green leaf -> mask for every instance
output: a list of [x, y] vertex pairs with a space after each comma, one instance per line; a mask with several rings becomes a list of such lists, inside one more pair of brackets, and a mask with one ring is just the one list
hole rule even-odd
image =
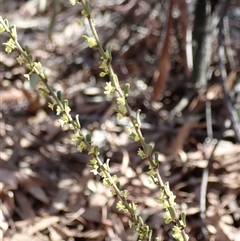
[[180, 218], [183, 224], [183, 227], [186, 227], [186, 213], [182, 212], [180, 216]]
[[138, 109], [136, 115], [136, 120], [138, 122], [134, 125], [136, 126], [137, 123], [138, 125], [139, 128], [141, 124], [140, 115], [141, 111], [142, 110]]
[[127, 97], [129, 96], [130, 86], [130, 84], [128, 83], [126, 83], [124, 89], [124, 96]]
[[164, 189], [167, 195], [170, 196], [171, 195], [171, 191], [169, 186], [169, 182], [166, 182], [164, 186]]
[[76, 123], [79, 129], [81, 127], [79, 119], [79, 115], [77, 113], [76, 118]]
[[86, 141], [89, 143], [91, 143], [91, 136], [92, 135], [88, 134], [86, 136]]
[[153, 148], [152, 145], [148, 144], [146, 146], [146, 156], [149, 157], [151, 156]]
[[62, 99], [62, 95], [61, 91], [57, 91], [57, 97], [60, 102]]
[[111, 83], [113, 87], [117, 88], [119, 85], [119, 83], [118, 78], [116, 74], [111, 74], [110, 77]]
[[172, 220], [175, 220], [176, 216], [175, 215], [175, 211], [173, 207], [170, 206], [169, 205], [168, 210], [171, 215]]
[[36, 74], [31, 74], [30, 77], [30, 86], [31, 88], [35, 88], [39, 82], [40, 79], [38, 75]]

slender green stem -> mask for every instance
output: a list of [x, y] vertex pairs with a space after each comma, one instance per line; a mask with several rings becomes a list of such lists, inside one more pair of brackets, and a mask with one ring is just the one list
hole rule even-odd
[[[140, 142], [144, 152], [146, 153], [147, 151], [147, 145], [143, 136], [138, 122], [137, 126], [135, 122], [136, 118], [132, 115], [132, 111], [129, 105], [126, 100], [125, 105], [126, 109], [129, 117], [134, 127], [137, 134], [138, 134]], [[89, 13], [88, 21], [94, 37], [96, 39], [97, 43], [98, 49], [103, 59], [106, 58], [106, 55], [103, 47], [99, 39], [99, 37], [94, 24], [92, 15], [90, 14]], [[158, 165], [154, 164], [154, 162], [151, 155], [146, 157], [152, 167], [155, 167], [156, 170], [156, 174], [157, 182], [154, 178], [156, 184], [161, 188], [164, 188], [164, 183], [158, 171]], [[184, 241], [188, 241], [188, 237], [185, 232], [182, 228], [182, 224], [181, 223], [177, 217], [178, 217], [176, 210], [173, 206], [173, 213], [170, 213], [171, 216], [173, 221], [177, 224], [177, 226], [181, 228], [181, 232], [184, 239]], [[116, 89], [120, 97], [125, 98], [124, 94], [120, 86], [117, 86]], [[115, 74], [113, 70], [110, 61], [108, 64], [108, 69], [110, 76]], [[170, 196], [166, 193], [165, 193], [168, 198], [167, 199], [168, 204], [171, 206], [171, 204], [169, 200]], [[85, 0], [81, 2], [85, 2]]]
[[100, 42], [99, 37], [94, 26], [93, 18], [91, 16], [88, 18], [90, 25], [91, 30], [93, 34], [93, 35], [95, 38], [97, 42], [97, 45], [99, 49], [100, 54], [104, 57], [106, 57], [106, 55], [101, 43]]

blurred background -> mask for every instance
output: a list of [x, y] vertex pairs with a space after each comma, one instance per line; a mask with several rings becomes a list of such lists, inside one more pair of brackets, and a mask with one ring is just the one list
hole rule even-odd
[[[113, 59], [112, 64], [122, 86], [127, 82], [131, 84], [131, 91], [128, 101], [134, 112], [141, 108], [142, 131], [147, 141], [153, 144], [155, 150], [160, 152], [160, 162], [159, 171], [165, 181], [169, 182], [172, 190], [176, 196], [177, 209], [187, 213], [187, 230], [191, 240], [240, 241], [240, 53], [240, 0], [173, 0], [167, 1], [147, 0], [119, 0], [103, 1], [91, 0], [96, 27], [104, 47], [112, 50]], [[93, 175], [86, 166], [89, 160], [87, 153], [79, 153], [71, 143], [72, 133], [65, 128], [62, 130], [55, 115], [47, 106], [47, 100], [40, 98], [36, 87], [32, 86], [23, 75], [28, 72], [26, 67], [16, 62], [17, 52], [6, 54], [2, 45], [1, 49], [0, 94], [1, 109], [0, 130], [0, 158], [1, 212], [0, 235], [4, 240], [23, 241], [33, 241], [126, 240], [139, 240], [128, 225], [129, 217], [115, 209], [116, 201], [107, 187], [103, 186], [99, 177]], [[172, 240], [171, 226], [165, 224], [161, 215], [162, 211], [156, 203], [158, 189], [148, 183], [146, 173], [149, 165], [136, 154], [140, 144], [132, 141], [124, 131], [124, 127], [130, 124], [128, 119], [119, 122], [115, 115], [116, 102], [104, 96], [103, 91], [107, 78], [99, 78], [99, 55], [96, 49], [88, 49], [82, 35], [92, 35], [87, 22], [80, 27], [75, 20], [81, 17], [81, 7], [78, 3], [73, 8], [67, 0], [0, 1], [1, 16], [8, 19], [11, 25], [16, 25], [18, 32], [18, 40], [23, 47], [27, 46], [34, 58], [42, 63], [46, 71], [50, 85], [56, 90], [61, 90], [64, 98], [68, 98], [73, 116], [79, 114], [83, 131], [91, 133], [94, 145], [100, 148], [102, 161], [110, 158], [111, 173], [119, 176], [122, 187], [129, 190], [131, 199], [138, 205], [139, 212], [153, 231], [153, 236], [165, 240]], [[6, 42], [9, 37], [5, 34], [1, 34], [1, 43]]]

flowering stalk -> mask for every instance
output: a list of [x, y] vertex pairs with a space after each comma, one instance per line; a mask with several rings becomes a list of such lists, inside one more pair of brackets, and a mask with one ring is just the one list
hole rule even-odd
[[130, 89], [130, 85], [127, 83], [124, 88], [124, 92], [120, 87], [117, 75], [115, 74], [111, 65], [111, 53], [109, 49], [105, 51], [99, 39], [98, 33], [95, 28], [94, 21], [91, 9], [90, 2], [87, 0], [78, 0], [81, 4], [83, 9], [82, 11], [83, 17], [86, 17], [92, 31], [93, 37], [89, 37], [91, 41], [86, 36], [85, 39], [90, 48], [94, 46], [90, 42], [94, 42], [100, 53], [101, 57], [100, 68], [103, 70], [100, 74], [101, 78], [107, 75], [110, 77], [110, 82], [106, 83], [105, 91], [104, 93], [108, 96], [115, 92], [120, 96], [117, 99], [118, 108], [116, 110], [118, 118], [121, 119], [125, 117], [129, 117], [133, 125], [134, 131], [127, 127], [126, 128], [129, 134], [135, 141], [139, 141], [141, 143], [142, 149], [139, 149], [138, 154], [142, 159], [146, 159], [149, 164], [149, 170], [148, 174], [151, 182], [155, 183], [156, 185], [160, 187], [160, 193], [159, 197], [157, 201], [163, 208], [165, 212], [164, 217], [166, 223], [174, 222], [176, 224], [173, 228], [173, 237], [177, 240], [181, 241], [183, 240], [185, 241], [189, 239], [184, 229], [186, 226], [186, 215], [182, 212], [179, 219], [175, 207], [176, 205], [174, 199], [176, 198], [170, 190], [168, 183], [164, 183], [158, 171], [158, 167], [159, 163], [158, 158], [159, 153], [153, 153], [153, 147], [149, 144], [147, 144], [142, 134], [141, 130], [140, 109], [134, 115], [130, 107], [127, 102], [127, 98], [129, 94]]
[[[129, 226], [136, 226], [136, 231], [139, 235], [139, 240], [151, 240], [152, 236], [152, 230], [150, 230], [149, 226], [144, 223], [140, 215], [137, 213], [136, 204], [128, 199], [128, 190], [121, 190], [120, 184], [116, 175], [111, 177], [109, 165], [110, 158], [104, 164], [99, 157], [99, 152], [98, 148], [92, 145], [91, 137], [88, 133], [85, 137], [82, 132], [78, 114], [74, 120], [71, 116], [70, 112], [71, 110], [66, 99], [62, 99], [60, 91], [56, 95], [49, 85], [46, 74], [41, 69], [41, 63], [32, 61], [32, 57], [27, 50], [22, 48], [17, 39], [16, 27], [9, 27], [8, 19], [3, 20], [0, 15], [0, 33], [5, 32], [11, 37], [7, 42], [3, 44], [7, 53], [11, 53], [13, 50], [17, 50], [21, 54], [17, 57], [17, 61], [21, 64], [26, 63], [27, 68], [29, 69], [29, 74], [23, 75], [31, 81], [32, 74], [35, 74], [39, 77], [40, 95], [44, 97], [47, 96], [51, 97], [51, 102], [47, 105], [53, 110], [55, 110], [57, 115], [62, 115], [59, 119], [61, 126], [68, 124], [70, 129], [74, 131], [74, 136], [72, 140], [74, 144], [81, 153], [85, 149], [92, 158], [88, 165], [92, 169], [91, 172], [102, 177], [104, 186], [105, 185], [111, 186], [111, 190], [112, 194], [117, 196], [119, 200], [117, 204], [117, 209], [132, 216], [129, 222]], [[158, 238], [154, 239], [157, 241]]]
[[[112, 194], [117, 196], [119, 200], [117, 204], [117, 208], [122, 211], [129, 214], [132, 218], [128, 225], [136, 227], [136, 231], [139, 235], [139, 240], [151, 240], [152, 232], [137, 213], [136, 205], [128, 199], [128, 191], [120, 189], [120, 184], [117, 177], [110, 174], [109, 159], [104, 163], [100, 160], [98, 148], [92, 145], [91, 137], [88, 133], [85, 137], [82, 132], [78, 114], [74, 120], [70, 113], [71, 109], [68, 105], [68, 100], [62, 99], [61, 92], [55, 93], [48, 84], [46, 74], [41, 69], [41, 63], [32, 61], [32, 57], [27, 49], [23, 49], [18, 42], [16, 28], [12, 27], [10, 28], [7, 20], [3, 20], [0, 15], [0, 32], [7, 32], [10, 37], [9, 41], [4, 43], [6, 52], [9, 53], [15, 49], [20, 53], [16, 60], [21, 64], [25, 63], [30, 72], [25, 76], [31, 81], [32, 74], [35, 74], [39, 77], [40, 93], [42, 97], [51, 96], [51, 102], [47, 105], [53, 110], [55, 110], [57, 115], [61, 115], [59, 121], [62, 126], [68, 124], [70, 129], [74, 131], [74, 136], [72, 140], [81, 153], [85, 149], [92, 158], [88, 165], [93, 173], [101, 176], [105, 185], [110, 185]], [[148, 174], [151, 181], [160, 187], [160, 194], [157, 202], [162, 206], [165, 211], [164, 217], [166, 223], [174, 222], [173, 232], [173, 236], [176, 240], [185, 241], [189, 239], [184, 230], [186, 225], [185, 220], [185, 215], [183, 214], [178, 218], [175, 208], [175, 197], [169, 188], [168, 182], [164, 184], [158, 170], [158, 153], [152, 153], [153, 149], [151, 145], [146, 143], [141, 131], [140, 110], [134, 115], [131, 109], [127, 102], [127, 98], [130, 90], [130, 86], [127, 82], [123, 91], [119, 85], [118, 78], [111, 67], [111, 53], [109, 49], [105, 51], [101, 44], [95, 28], [89, 1], [84, 0], [80, 1], [83, 7], [82, 13], [84, 18], [87, 18], [93, 35], [93, 37], [83, 36], [89, 47], [97, 47], [101, 55], [101, 60], [99, 66], [102, 70], [100, 74], [101, 78], [108, 74], [110, 80], [106, 85], [104, 93], [108, 96], [115, 92], [118, 94], [117, 102], [118, 106], [116, 110], [118, 118], [121, 119], [128, 116], [133, 124], [133, 130], [129, 127], [125, 127], [129, 134], [135, 141], [139, 141], [143, 149], [139, 149], [138, 153], [141, 158], [147, 160], [149, 164], [149, 170]], [[77, 1], [71, 0], [70, 2], [74, 5]]]

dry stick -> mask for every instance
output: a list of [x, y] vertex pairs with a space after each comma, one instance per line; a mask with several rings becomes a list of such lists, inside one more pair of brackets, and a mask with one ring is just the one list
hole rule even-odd
[[233, 51], [231, 45], [230, 31], [229, 20], [228, 16], [225, 16], [224, 20], [223, 18], [224, 35], [226, 44], [225, 49], [226, 47], [226, 55], [228, 59], [231, 70], [236, 70], [236, 65], [235, 61], [233, 57], [234, 56]]
[[210, 100], [207, 100], [205, 104], [206, 113], [207, 133], [208, 137], [205, 142], [204, 145], [206, 147], [213, 143], [215, 145], [212, 151], [210, 158], [206, 158], [208, 159], [208, 163], [207, 167], [203, 170], [202, 180], [200, 192], [200, 216], [202, 225], [201, 228], [203, 234], [206, 240], [209, 240], [209, 234], [206, 225], [206, 197], [207, 191], [208, 179], [211, 167], [212, 167], [213, 154], [215, 149], [216, 149], [217, 144], [215, 140], [213, 140], [212, 120], [211, 104]]
[[223, 23], [226, 16], [228, 7], [229, 5], [229, 1], [225, 1], [223, 5], [222, 6], [219, 24], [218, 43], [218, 48], [219, 46], [218, 52], [219, 58], [220, 76], [220, 80], [222, 85], [224, 96], [225, 104], [227, 108], [228, 113], [232, 123], [232, 126], [235, 132], [237, 142], [240, 142], [240, 124], [236, 111], [234, 109], [228, 93], [226, 82], [227, 76], [226, 69], [224, 65], [224, 48], [222, 43], [223, 39]]
[[[194, 55], [193, 69], [192, 74], [190, 78], [190, 82], [186, 86], [191, 88], [186, 94], [179, 102], [174, 108], [171, 112], [171, 118], [177, 114], [182, 112], [197, 93], [200, 94], [206, 90], [207, 80], [207, 73], [209, 69], [210, 62], [212, 53], [212, 49], [210, 47], [214, 37], [214, 31], [213, 31], [216, 26], [216, 22], [218, 7], [220, 5], [216, 5], [211, 13], [209, 12], [210, 4], [207, 0], [206, 4], [205, 1], [198, 1], [195, 11], [195, 19], [196, 19], [194, 28], [193, 33], [193, 40], [197, 41], [198, 46]], [[204, 15], [204, 19], [202, 19], [202, 16], [197, 16], [202, 11]], [[201, 31], [200, 35], [198, 32], [198, 27]]]
[[12, 235], [17, 233], [17, 231], [16, 227], [12, 218], [12, 216], [9, 211], [4, 204], [3, 206], [2, 204], [2, 210], [3, 214], [6, 218], [6, 220], [9, 224], [9, 226], [10, 226], [12, 230], [11, 233]]
[[[177, 5], [180, 12], [179, 20], [182, 30], [182, 39], [178, 38], [180, 53], [182, 55], [183, 69], [184, 74], [188, 79], [191, 75], [192, 67], [192, 39], [191, 35], [192, 33], [191, 28], [189, 22], [189, 15], [187, 9], [187, 2], [184, 0], [178, 0], [173, 3]], [[178, 28], [177, 27], [177, 32], [180, 32]]]
[[[236, 138], [240, 141], [240, 132], [238, 127], [237, 118], [236, 112], [234, 110], [227, 91], [226, 80], [227, 75], [226, 74], [226, 70], [223, 63], [224, 55], [224, 49], [222, 45], [222, 41], [223, 35], [222, 31], [223, 29], [223, 23], [225, 16], [227, 13], [228, 5], [229, 7], [228, 1], [225, 1], [225, 2], [222, 6], [220, 18], [218, 27], [219, 27], [218, 41], [219, 47], [219, 63], [221, 75], [221, 82], [223, 89], [224, 97], [227, 108], [236, 134]], [[206, 198], [207, 190], [208, 178], [213, 161], [213, 158], [214, 152], [219, 142], [215, 143], [215, 142], [212, 138], [211, 114], [210, 104], [207, 100], [206, 105], [206, 109], [207, 127], [208, 135], [210, 143], [211, 143], [215, 144], [210, 157], [208, 160], [208, 164], [206, 168], [204, 170], [202, 177], [200, 201], [200, 215], [202, 224], [202, 230], [203, 234], [207, 241], [208, 239], [209, 241], [209, 235], [208, 231], [206, 227]]]
[[164, 37], [163, 41], [161, 41], [162, 46], [161, 47], [161, 52], [159, 55], [158, 64], [157, 68], [154, 73], [153, 79], [154, 79], [153, 89], [151, 99], [151, 101], [156, 101], [162, 96], [164, 91], [166, 87], [166, 81], [170, 71], [170, 59], [169, 54], [170, 36], [170, 32], [172, 28], [173, 22], [172, 12], [174, 1], [175, 0], [170, 0], [168, 6], [168, 12], [164, 35]]
[[206, 240], [209, 240], [209, 235], [208, 231], [206, 227], [206, 196], [207, 192], [208, 180], [209, 174], [212, 167], [214, 151], [215, 151], [217, 146], [219, 142], [215, 140], [210, 141], [210, 143], [209, 143], [205, 143], [209, 145], [211, 143], [214, 144], [214, 147], [210, 156], [208, 159], [208, 164], [205, 168], [203, 172], [201, 185], [200, 194], [200, 216], [202, 224], [201, 230]]
[[207, 131], [208, 138], [211, 142], [213, 140], [213, 136], [212, 121], [212, 117], [211, 102], [210, 100], [207, 100], [205, 104], [206, 113], [206, 117]]

